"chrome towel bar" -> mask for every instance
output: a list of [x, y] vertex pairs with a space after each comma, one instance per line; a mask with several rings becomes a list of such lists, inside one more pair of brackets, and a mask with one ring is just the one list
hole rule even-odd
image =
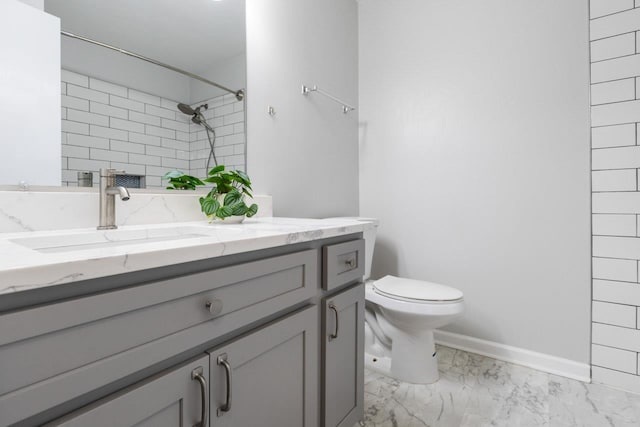
[[302, 85], [302, 92], [301, 90], [302, 95], [307, 95], [311, 92], [316, 92], [321, 94], [338, 103], [342, 105], [342, 112], [345, 114], [356, 109], [354, 107], [348, 104], [336, 97], [320, 89], [315, 85], [311, 87], [304, 85]]

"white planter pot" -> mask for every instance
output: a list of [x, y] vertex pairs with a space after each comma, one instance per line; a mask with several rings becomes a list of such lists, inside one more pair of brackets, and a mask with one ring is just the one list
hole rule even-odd
[[[213, 216], [210, 219], [210, 223], [217, 224], [238, 224], [243, 222], [247, 215], [237, 215], [233, 216], [227, 217], [223, 219]], [[218, 202], [222, 205], [224, 201], [225, 194], [221, 194], [217, 196]]]
[[242, 223], [246, 217], [247, 216], [244, 215], [240, 216], [232, 216], [221, 219], [213, 216], [210, 222], [214, 224], [235, 224]]

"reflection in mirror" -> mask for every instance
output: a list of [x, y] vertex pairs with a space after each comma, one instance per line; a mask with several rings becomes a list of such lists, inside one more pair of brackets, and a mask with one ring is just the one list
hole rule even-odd
[[[120, 177], [121, 183], [131, 188], [163, 188], [167, 184], [160, 179], [167, 171], [178, 170], [199, 177], [206, 176], [207, 168], [221, 163], [231, 168], [245, 170], [245, 115], [244, 100], [237, 100], [235, 94], [148, 62], [80, 40], [62, 36], [62, 186], [97, 186], [99, 168], [112, 168], [125, 171], [126, 175]], [[237, 92], [246, 86], [245, 29], [245, 0], [135, 0], [45, 0], [45, 11], [61, 18], [61, 30], [123, 49], [194, 74]]]

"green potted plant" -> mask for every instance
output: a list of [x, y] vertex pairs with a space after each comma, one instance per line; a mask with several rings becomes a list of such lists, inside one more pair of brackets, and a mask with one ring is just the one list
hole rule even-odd
[[199, 199], [202, 212], [209, 217], [212, 222], [221, 223], [240, 223], [247, 217], [252, 217], [258, 212], [258, 207], [255, 203], [248, 207], [243, 200], [245, 196], [252, 197], [251, 190], [251, 182], [247, 174], [242, 171], [236, 170], [225, 171], [225, 165], [219, 165], [209, 171], [207, 178], [202, 181], [214, 184], [213, 188], [206, 196]]
[[161, 179], [168, 180], [166, 189], [179, 190], [195, 190], [197, 186], [202, 186], [206, 184], [201, 180], [199, 178], [188, 175], [183, 172], [176, 170], [167, 172]]

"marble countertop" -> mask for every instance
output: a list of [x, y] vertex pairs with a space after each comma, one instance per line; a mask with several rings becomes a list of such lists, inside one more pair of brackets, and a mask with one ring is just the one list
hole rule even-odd
[[365, 222], [352, 219], [305, 219], [269, 217], [246, 220], [243, 224], [210, 224], [206, 221], [147, 225], [125, 226], [115, 230], [80, 229], [15, 233], [0, 233], [0, 294], [5, 294], [169, 265], [332, 237], [362, 232], [374, 226], [373, 222]]

